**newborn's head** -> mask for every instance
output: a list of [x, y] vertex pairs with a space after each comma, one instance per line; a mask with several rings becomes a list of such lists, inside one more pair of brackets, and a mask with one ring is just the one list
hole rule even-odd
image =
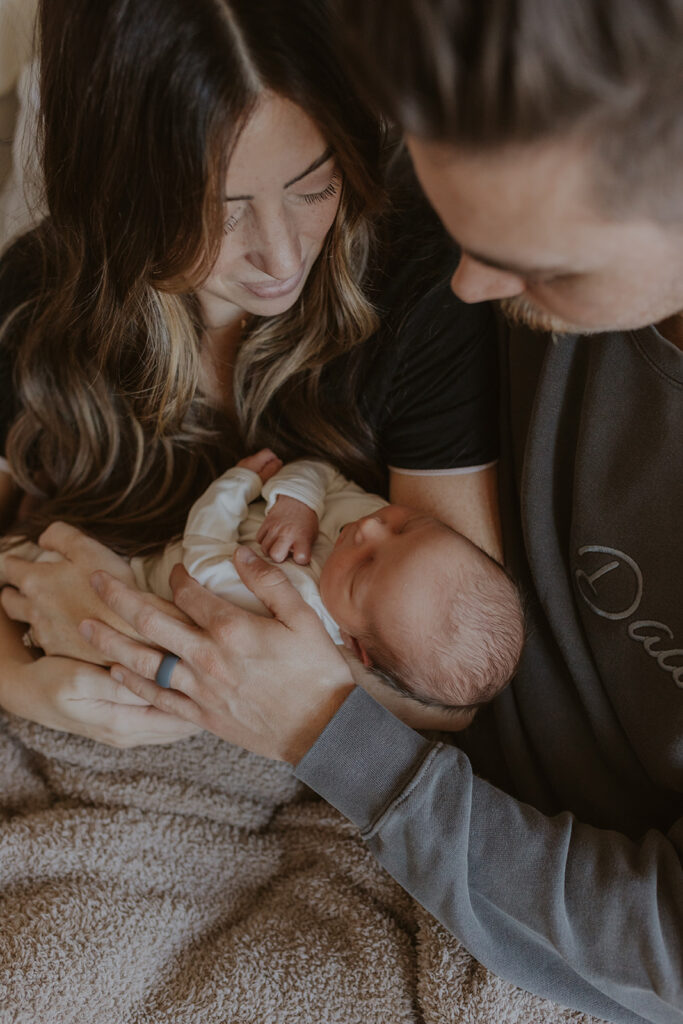
[[470, 541], [432, 517], [407, 507], [390, 505], [344, 527], [319, 579], [322, 599], [339, 626], [344, 641], [366, 664], [384, 673], [397, 688], [425, 703], [452, 708], [473, 708], [492, 699], [512, 677], [523, 646], [523, 616], [517, 590], [503, 569]]

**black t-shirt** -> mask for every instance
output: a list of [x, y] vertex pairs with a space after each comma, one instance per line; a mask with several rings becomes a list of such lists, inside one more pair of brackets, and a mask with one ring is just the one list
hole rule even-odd
[[400, 324], [395, 325], [392, 312], [401, 309], [412, 268], [407, 264], [381, 297], [380, 308], [387, 311], [387, 321], [367, 344], [361, 363], [364, 371], [361, 405], [376, 434], [381, 462], [398, 470], [434, 471], [473, 468], [489, 464], [497, 458], [497, 395], [498, 391], [495, 323], [492, 310], [486, 305], [469, 306], [457, 299], [450, 289], [451, 266], [404, 314]]
[[[340, 357], [326, 368], [326, 379], [332, 401], [336, 382], [344, 379], [346, 361], [353, 359], [359, 388], [355, 397], [376, 438], [379, 459], [388, 466], [405, 470], [431, 471], [483, 466], [497, 458], [497, 377], [496, 334], [492, 311], [485, 305], [467, 306], [450, 292], [449, 279], [457, 258], [453, 246], [443, 246], [437, 259], [430, 258], [406, 236], [397, 240], [392, 259], [388, 261], [377, 281], [373, 299], [383, 322], [377, 334], [363, 345], [361, 353]], [[31, 232], [17, 241], [0, 260], [0, 327], [10, 312], [37, 292], [41, 273], [37, 243]], [[3, 336], [0, 345], [0, 455], [4, 454], [8, 429], [18, 410], [13, 385], [13, 369], [22, 326], [22, 317]]]

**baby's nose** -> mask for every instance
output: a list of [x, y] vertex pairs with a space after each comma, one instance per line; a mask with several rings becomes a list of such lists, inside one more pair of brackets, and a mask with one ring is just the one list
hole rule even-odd
[[380, 519], [370, 516], [360, 521], [357, 526], [355, 539], [357, 543], [363, 543], [380, 536], [386, 531], [386, 526]]

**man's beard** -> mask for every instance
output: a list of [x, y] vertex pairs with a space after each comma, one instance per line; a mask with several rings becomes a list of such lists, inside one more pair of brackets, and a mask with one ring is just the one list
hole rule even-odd
[[563, 334], [579, 334], [583, 335], [598, 333], [599, 329], [575, 325], [551, 314], [540, 310], [523, 295], [499, 300], [499, 307], [510, 323], [524, 325], [534, 330]]

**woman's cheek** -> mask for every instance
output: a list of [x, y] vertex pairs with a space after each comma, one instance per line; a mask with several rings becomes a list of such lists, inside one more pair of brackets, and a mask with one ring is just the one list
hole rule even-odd
[[339, 197], [335, 197], [335, 199], [320, 203], [305, 211], [306, 215], [305, 233], [318, 245], [318, 252], [322, 247], [324, 240], [334, 224], [339, 208]]

